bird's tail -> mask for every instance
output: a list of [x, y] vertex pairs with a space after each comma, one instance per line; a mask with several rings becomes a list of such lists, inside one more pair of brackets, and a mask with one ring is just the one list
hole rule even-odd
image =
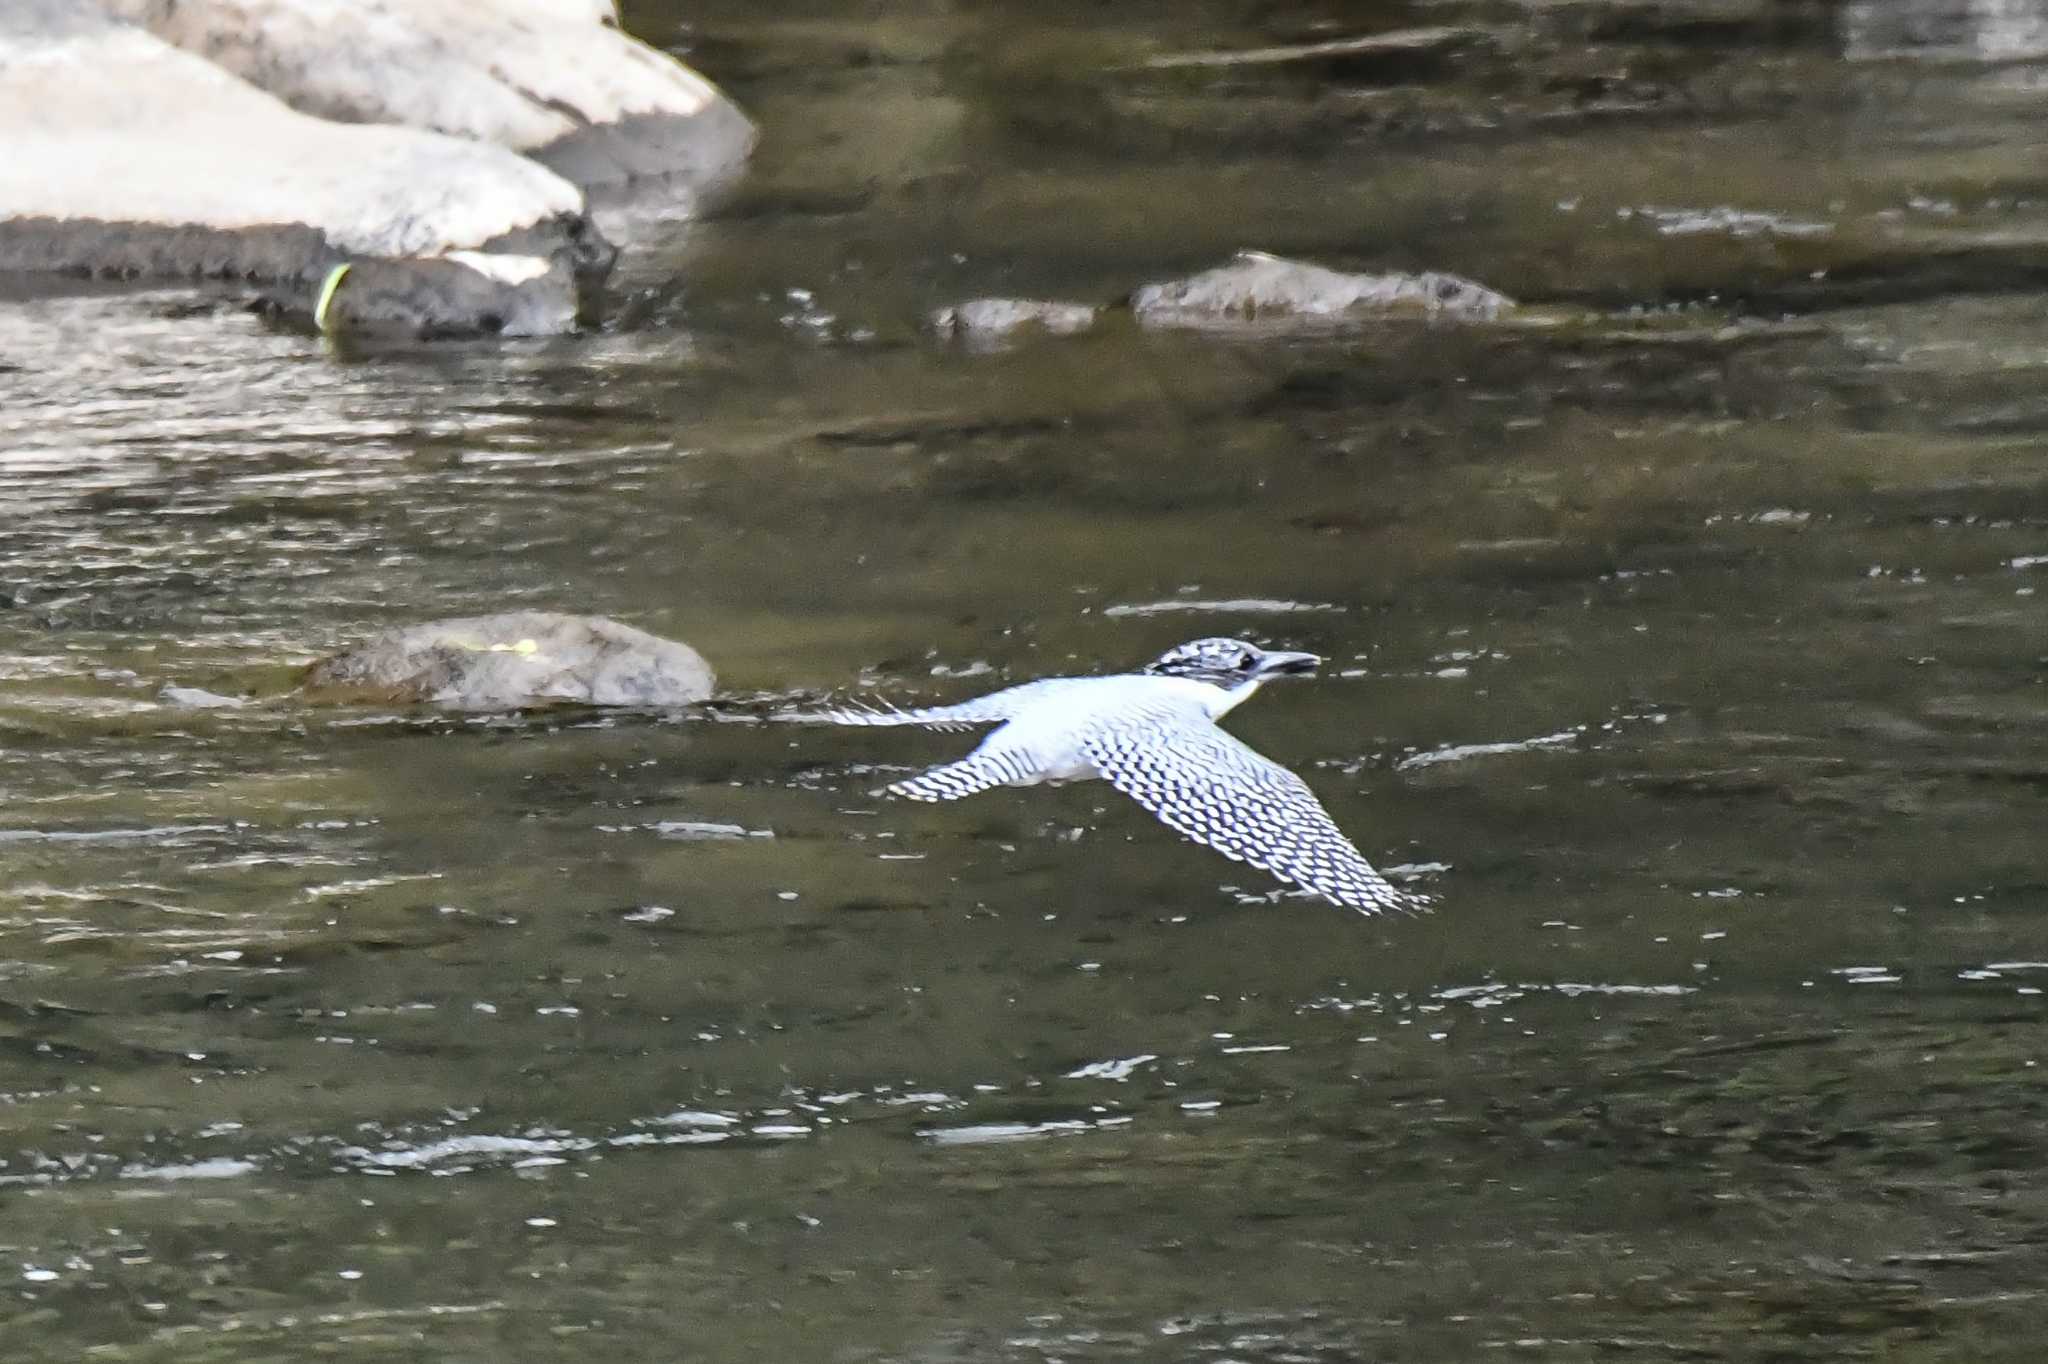
[[921, 723], [915, 711], [862, 699], [856, 699], [846, 703], [809, 711], [787, 710], [777, 713], [774, 718], [783, 722], [826, 724], [849, 726], [901, 726]]
[[916, 726], [944, 731], [965, 731], [992, 723], [997, 717], [980, 714], [974, 705], [906, 708], [860, 698], [847, 703], [811, 711], [785, 711], [774, 717], [787, 722], [830, 724], [845, 726]]

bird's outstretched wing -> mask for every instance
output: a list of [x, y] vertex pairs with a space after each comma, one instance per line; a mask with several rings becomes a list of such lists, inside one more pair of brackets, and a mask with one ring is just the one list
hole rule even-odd
[[1191, 717], [1147, 717], [1104, 726], [1083, 740], [1082, 748], [1108, 781], [1177, 832], [1216, 851], [1298, 885], [1330, 901], [1367, 914], [1421, 908], [1427, 900], [1394, 888], [1347, 839], [1300, 777], [1205, 720]]
[[1012, 687], [958, 704], [932, 707], [902, 708], [881, 704], [854, 704], [810, 712], [786, 714], [778, 718], [795, 721], [858, 726], [918, 726], [939, 730], [966, 730], [1010, 720], [1044, 682], [1034, 682]]

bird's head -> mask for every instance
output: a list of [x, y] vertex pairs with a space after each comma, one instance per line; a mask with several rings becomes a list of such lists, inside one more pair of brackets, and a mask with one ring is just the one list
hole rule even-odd
[[1313, 653], [1266, 650], [1241, 640], [1213, 636], [1184, 643], [1166, 652], [1142, 669], [1147, 675], [1181, 677], [1209, 683], [1228, 690], [1262, 682], [1274, 676], [1312, 672], [1323, 660]]

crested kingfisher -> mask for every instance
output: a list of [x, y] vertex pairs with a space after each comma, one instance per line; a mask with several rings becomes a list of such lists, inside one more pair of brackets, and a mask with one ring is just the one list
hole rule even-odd
[[1312, 653], [1265, 650], [1244, 641], [1213, 636], [1178, 645], [1134, 673], [1040, 679], [954, 705], [907, 709], [855, 706], [792, 717], [848, 725], [913, 725], [948, 731], [997, 726], [968, 756], [885, 787], [889, 794], [922, 801], [954, 800], [992, 787], [1102, 778], [1183, 836], [1363, 914], [1422, 907], [1427, 900], [1390, 884], [1345, 837], [1302, 779], [1221, 729], [1214, 723], [1274, 677], [1311, 672], [1323, 661]]

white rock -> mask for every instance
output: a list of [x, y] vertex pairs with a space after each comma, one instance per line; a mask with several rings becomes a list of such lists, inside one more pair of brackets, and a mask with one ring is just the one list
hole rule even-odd
[[527, 283], [540, 278], [548, 273], [551, 264], [543, 258], [529, 255], [479, 252], [462, 250], [447, 253], [445, 258], [470, 269], [498, 283], [512, 285]]
[[84, 19], [39, 29], [21, 21], [47, 12], [36, 0], [13, 0], [27, 6], [0, 23], [0, 127], [7, 129], [5, 154], [0, 156], [0, 221], [39, 219], [244, 231], [302, 224], [346, 254], [414, 257], [481, 245], [497, 236], [583, 211], [582, 193], [562, 177], [504, 148], [411, 128], [336, 123], [306, 116], [202, 59], [128, 25]]
[[1033, 329], [1056, 335], [1076, 334], [1095, 325], [1098, 310], [1087, 304], [1042, 300], [994, 297], [975, 299], [935, 310], [929, 319], [932, 330], [940, 335], [970, 340], [999, 340]]
[[752, 127], [711, 83], [683, 64], [621, 32], [604, 0], [190, 0], [102, 0], [109, 10], [145, 26], [165, 41], [200, 55], [307, 114], [346, 122], [387, 123], [432, 130], [534, 153], [639, 119], [700, 125], [684, 143], [717, 143], [715, 150], [691, 146], [669, 166], [615, 165], [607, 180], [637, 173], [693, 170], [701, 160], [736, 160], [752, 144]]

